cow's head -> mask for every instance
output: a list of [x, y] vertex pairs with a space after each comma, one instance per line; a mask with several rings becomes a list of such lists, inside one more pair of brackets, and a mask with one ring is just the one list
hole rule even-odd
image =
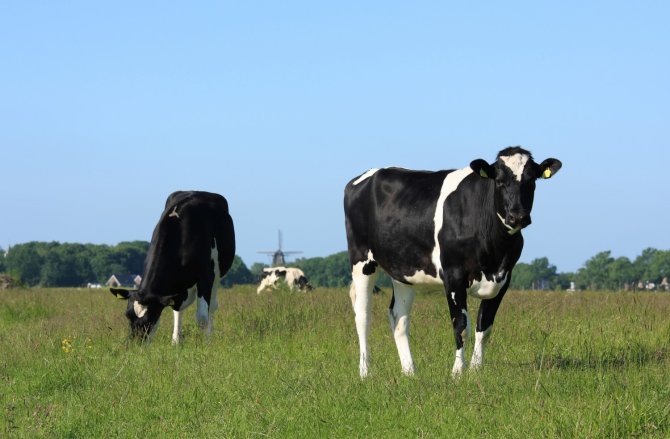
[[305, 276], [300, 276], [297, 281], [300, 290], [309, 291], [313, 290], [313, 286], [310, 284]]
[[545, 160], [539, 165], [533, 159], [531, 153], [519, 147], [510, 147], [500, 151], [495, 162], [492, 165], [481, 159], [474, 160], [470, 165], [471, 169], [482, 178], [494, 180], [495, 184], [495, 191], [494, 202], [497, 215], [510, 234], [514, 234], [531, 223], [531, 212], [534, 198], [535, 184], [536, 179], [549, 179], [561, 168], [562, 164], [559, 160], [551, 158]]
[[154, 297], [150, 295], [144, 294], [139, 290], [129, 290], [117, 288], [110, 288], [111, 293], [117, 298], [127, 300], [127, 308], [125, 314], [129, 321], [131, 338], [135, 338], [143, 340], [148, 340], [157, 328], [161, 313], [165, 307], [171, 304], [172, 297]]

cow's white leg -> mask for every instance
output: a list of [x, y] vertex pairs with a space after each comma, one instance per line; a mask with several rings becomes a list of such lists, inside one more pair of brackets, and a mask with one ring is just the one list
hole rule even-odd
[[393, 291], [394, 299], [392, 304], [393, 306], [389, 308], [388, 315], [392, 333], [394, 337], [399, 355], [403, 373], [407, 375], [414, 375], [415, 369], [409, 345], [409, 337], [410, 315], [415, 295], [414, 289], [408, 285], [393, 280]]
[[175, 345], [179, 343], [181, 338], [182, 332], [182, 311], [190, 305], [192, 304], [195, 299], [196, 295], [196, 288], [194, 287], [188, 290], [187, 298], [180, 306], [179, 310], [173, 310], [174, 323], [173, 327], [172, 342]]
[[461, 347], [456, 349], [455, 359], [454, 364], [452, 370], [452, 377], [456, 377], [460, 375], [468, 365], [465, 359], [465, 350], [468, 338], [470, 337], [471, 331], [471, 323], [466, 309], [462, 307], [461, 312], [465, 316], [466, 322], [465, 330], [461, 334], [462, 341], [463, 343]]
[[257, 294], [260, 294], [263, 290], [269, 286], [270, 286], [270, 279], [267, 277], [263, 279], [262, 280], [260, 284], [257, 289]]
[[172, 338], [172, 344], [175, 345], [179, 344], [181, 338], [182, 330], [182, 315], [181, 311], [177, 310], [173, 310], [173, 320], [174, 322]]
[[204, 331], [207, 326], [209, 314], [209, 306], [205, 298], [200, 295], [197, 300], [196, 307], [196, 322], [199, 328]]
[[485, 346], [487, 344], [492, 328], [492, 326], [481, 332], [477, 331], [475, 333], [475, 343], [473, 352], [471, 360], [471, 369], [478, 369], [482, 366], [484, 354]]
[[508, 275], [505, 285], [501, 289], [497, 296], [491, 299], [483, 300], [480, 305], [475, 336], [475, 344], [472, 356], [471, 365], [472, 369], [480, 369], [483, 365], [484, 352], [489, 340], [495, 317], [502, 299], [506, 292], [511, 280], [511, 275]]
[[208, 313], [208, 323], [206, 331], [206, 335], [209, 336], [213, 333], [214, 318], [215, 312], [218, 308], [218, 302], [217, 295], [218, 291], [219, 279], [215, 277], [215, 281], [212, 289]]
[[356, 291], [356, 290], [354, 282], [352, 282], [350, 288], [349, 294], [352, 305], [352, 309], [356, 310], [355, 309]]
[[369, 350], [367, 342], [370, 325], [371, 303], [372, 294], [376, 273], [366, 275], [362, 273], [362, 267], [357, 266], [365, 263], [358, 263], [354, 268], [352, 277], [356, 291], [354, 305], [355, 319], [359, 342], [360, 353], [359, 370], [361, 378], [367, 377], [369, 372]]

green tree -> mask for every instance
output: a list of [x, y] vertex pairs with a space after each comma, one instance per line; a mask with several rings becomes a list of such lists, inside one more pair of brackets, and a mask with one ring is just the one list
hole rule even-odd
[[576, 274], [571, 272], [562, 272], [558, 273], [556, 277], [554, 289], [566, 290], [570, 288], [572, 282], [575, 282]]
[[607, 267], [607, 280], [602, 288], [612, 290], [624, 290], [626, 285], [631, 285], [635, 283], [637, 277], [635, 268], [632, 262], [626, 257], [619, 257], [611, 262]]
[[120, 274], [142, 274], [144, 269], [144, 264], [150, 243], [143, 241], [135, 241], [133, 242], [122, 242], [111, 248], [111, 252], [110, 256], [112, 263], [121, 268], [122, 272], [116, 271], [113, 273]]
[[530, 264], [518, 263], [514, 269], [511, 282], [511, 288], [516, 289], [552, 289], [556, 287], [558, 283], [558, 278], [556, 266], [552, 265], [546, 257], [533, 259]]
[[634, 265], [636, 273], [637, 280], [646, 281], [652, 280], [653, 277], [650, 269], [657, 254], [658, 250], [651, 248], [645, 248], [642, 252], [634, 261]]
[[325, 257], [319, 257], [307, 259], [302, 258], [297, 260], [290, 265], [302, 269], [311, 284], [316, 287], [343, 287], [348, 286], [351, 282], [351, 273], [349, 265], [348, 252], [341, 252]]
[[664, 251], [658, 250], [654, 255], [645, 273], [645, 278], [658, 284], [662, 281], [663, 278], [670, 278], [670, 251]]
[[611, 256], [611, 251], [604, 251], [597, 254], [586, 262], [584, 266], [578, 270], [577, 277], [577, 283], [580, 289], [598, 290], [607, 288], [610, 284], [609, 279], [609, 266], [615, 261]]
[[530, 264], [524, 263], [517, 263], [513, 270], [510, 286], [511, 289], [524, 290], [530, 289], [533, 283], [534, 277]]
[[7, 272], [26, 286], [33, 286], [39, 284], [41, 276], [41, 270], [44, 260], [39, 248], [45, 247], [43, 243], [35, 242], [29, 242], [27, 243], [14, 245], [6, 256], [5, 260]]
[[4, 273], [6, 271], [5, 258], [5, 250], [2, 249], [2, 247], [0, 247], [0, 273]]
[[253, 277], [253, 283], [259, 283], [262, 276], [263, 269], [267, 267], [269, 265], [258, 262], [254, 262], [250, 268], [250, 272]]
[[226, 275], [222, 278], [221, 283], [224, 287], [230, 288], [234, 285], [247, 284], [251, 284], [255, 283], [254, 276], [244, 263], [240, 257], [236, 255], [234, 258], [232, 266]]
[[90, 280], [100, 283], [105, 283], [112, 274], [119, 273], [120, 266], [117, 266], [115, 270], [112, 266], [113, 262], [111, 256], [111, 247], [107, 245], [97, 245], [95, 246], [91, 246], [89, 250], [90, 260], [89, 260], [92, 272], [92, 279]]

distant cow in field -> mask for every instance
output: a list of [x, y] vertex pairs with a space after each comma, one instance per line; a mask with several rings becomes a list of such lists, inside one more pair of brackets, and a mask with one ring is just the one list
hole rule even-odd
[[451, 375], [459, 375], [466, 367], [464, 344], [470, 332], [470, 321], [467, 311], [467, 294], [482, 300], [477, 318], [475, 344], [470, 366], [477, 368], [482, 365], [485, 344], [490, 334], [497, 310], [510, 283], [512, 270], [522, 251], [523, 237], [519, 231], [530, 224], [536, 179], [550, 179], [561, 167], [560, 160], [548, 159], [537, 165], [529, 152], [519, 147], [502, 149], [492, 164], [480, 159], [472, 161], [469, 167], [457, 170], [430, 172], [395, 168], [373, 169], [351, 180], [344, 190], [344, 206], [348, 248], [353, 280], [352, 297], [360, 350], [359, 374], [365, 378], [369, 372], [369, 353], [367, 341], [370, 325], [371, 294], [378, 271], [383, 269], [393, 280], [393, 294], [388, 313], [403, 372], [411, 376], [415, 370], [409, 344], [410, 313], [415, 296], [413, 284], [441, 284], [446, 294], [455, 337], [456, 353]]
[[265, 289], [271, 287], [276, 287], [279, 280], [283, 279], [288, 287], [291, 289], [307, 290], [308, 291], [312, 289], [312, 287], [301, 269], [289, 267], [281, 267], [264, 268], [263, 270], [261, 282], [257, 289], [257, 294], [259, 294]]
[[111, 287], [112, 294], [128, 301], [126, 315], [130, 322], [131, 336], [146, 339], [156, 330], [163, 308], [170, 306], [174, 312], [173, 343], [178, 343], [181, 335], [181, 311], [197, 300], [196, 319], [199, 326], [209, 335], [212, 331], [214, 312], [218, 306], [216, 294], [220, 279], [231, 267], [235, 251], [235, 242], [233, 222], [229, 214], [227, 200], [219, 194], [194, 191], [173, 192], [168, 198], [163, 212], [154, 230], [145, 263], [144, 274], [138, 289], [130, 291]]

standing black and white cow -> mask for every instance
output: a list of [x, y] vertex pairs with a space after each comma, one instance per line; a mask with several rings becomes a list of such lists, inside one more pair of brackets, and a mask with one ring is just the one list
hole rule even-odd
[[414, 374], [415, 368], [409, 345], [410, 314], [415, 295], [412, 285], [428, 283], [443, 285], [448, 301], [456, 341], [456, 354], [452, 375], [460, 374], [466, 366], [464, 345], [470, 331], [470, 322], [467, 311], [467, 294], [482, 299], [476, 323], [475, 345], [471, 361], [473, 369], [482, 365], [485, 344], [490, 334], [496, 312], [510, 283], [512, 270], [522, 251], [523, 239], [520, 230], [530, 224], [536, 179], [550, 179], [561, 167], [560, 160], [548, 159], [537, 165], [529, 152], [519, 147], [511, 147], [500, 151], [495, 162], [490, 164], [479, 158], [464, 169], [438, 172], [416, 171], [397, 168], [373, 169], [350, 181], [345, 188], [344, 205], [348, 245], [353, 281], [351, 293], [360, 347], [359, 375], [367, 377], [369, 369], [368, 339], [372, 291], [379, 268], [387, 272], [393, 280], [393, 294], [388, 315], [404, 374]]
[[141, 284], [137, 290], [111, 289], [112, 294], [128, 301], [126, 315], [130, 322], [131, 336], [145, 339], [154, 333], [163, 309], [168, 306], [174, 310], [173, 343], [178, 343], [181, 335], [181, 311], [197, 300], [196, 319], [198, 324], [209, 335], [212, 330], [214, 312], [218, 306], [216, 294], [219, 280], [231, 267], [235, 252], [235, 242], [233, 222], [229, 214], [227, 201], [223, 196], [213, 193], [194, 191], [173, 192], [168, 198], [164, 210], [154, 231], [146, 259]]

